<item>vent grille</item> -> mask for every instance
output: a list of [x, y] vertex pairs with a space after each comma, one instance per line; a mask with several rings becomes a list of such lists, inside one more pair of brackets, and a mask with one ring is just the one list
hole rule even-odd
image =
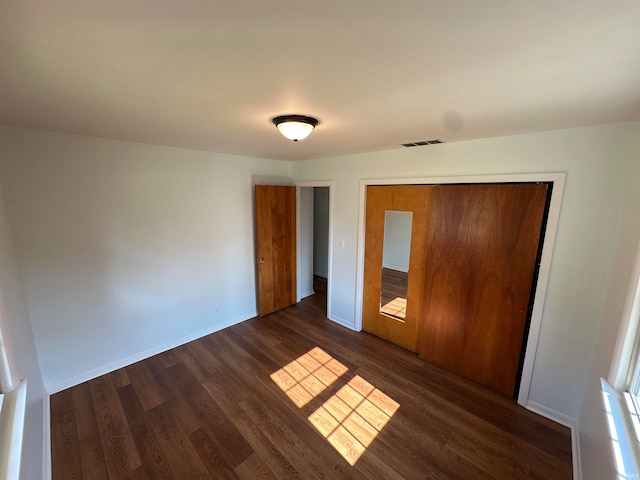
[[433, 139], [435, 140], [428, 140], [415, 142], [407, 143], [401, 145], [408, 148], [412, 147], [430, 145], [443, 143], [442, 141], [438, 139]]

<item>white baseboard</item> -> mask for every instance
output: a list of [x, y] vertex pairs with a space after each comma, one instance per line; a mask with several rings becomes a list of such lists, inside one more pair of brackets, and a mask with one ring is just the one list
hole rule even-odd
[[315, 294], [315, 291], [312, 289], [306, 292], [301, 294], [300, 299], [301, 300], [305, 298]]
[[525, 407], [529, 410], [564, 426], [571, 430], [572, 455], [573, 477], [574, 480], [581, 480], [582, 478], [581, 466], [580, 443], [579, 430], [577, 420], [559, 412], [536, 402], [528, 401]]
[[328, 314], [327, 318], [332, 321], [351, 330], [356, 331], [353, 322], [350, 322], [331, 314]]
[[568, 428], [572, 429], [576, 427], [577, 423], [575, 419], [543, 405], [533, 401], [528, 401], [526, 405], [527, 409], [533, 412], [543, 416], [560, 424]]
[[52, 385], [46, 385], [47, 393], [52, 395], [61, 391], [127, 366], [179, 346], [247, 320], [256, 316], [258, 312], [254, 311], [227, 321], [219, 323], [212, 327], [185, 336], [118, 360], [56, 383]]

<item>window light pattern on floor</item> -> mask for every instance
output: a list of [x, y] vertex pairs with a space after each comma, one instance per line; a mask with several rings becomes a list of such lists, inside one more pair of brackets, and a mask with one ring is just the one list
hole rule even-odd
[[346, 367], [321, 349], [316, 347], [271, 375], [272, 380], [279, 386], [296, 405], [301, 408], [318, 395], [342, 375], [348, 371]]
[[310, 416], [309, 420], [316, 428], [349, 463], [353, 466], [398, 409], [399, 404], [359, 376], [352, 379]]
[[[343, 457], [350, 465], [354, 465], [399, 408], [399, 404], [357, 374], [309, 416], [308, 420]], [[346, 367], [321, 349], [316, 347], [272, 374], [271, 378], [299, 408], [303, 407], [325, 390], [340, 377], [348, 371]]]

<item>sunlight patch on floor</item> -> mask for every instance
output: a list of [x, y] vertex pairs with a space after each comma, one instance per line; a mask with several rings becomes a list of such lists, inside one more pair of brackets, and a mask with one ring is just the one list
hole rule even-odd
[[310, 416], [309, 420], [315, 427], [344, 458], [350, 465], [354, 465], [383, 428], [398, 409], [399, 404], [359, 376], [356, 376], [330, 398]]
[[[356, 375], [309, 416], [308, 420], [320, 433], [342, 456], [351, 466], [355, 464], [395, 413], [400, 405], [361, 377]], [[317, 346], [272, 374], [271, 378], [296, 406], [302, 408], [347, 372], [348, 368]]]
[[341, 376], [349, 369], [318, 347], [314, 348], [271, 375], [272, 380], [279, 386], [296, 405], [301, 408], [318, 395]]

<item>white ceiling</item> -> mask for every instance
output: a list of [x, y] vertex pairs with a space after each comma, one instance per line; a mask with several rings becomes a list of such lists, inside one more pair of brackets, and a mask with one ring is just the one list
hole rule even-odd
[[[402, 143], [439, 138], [445, 142], [587, 125], [640, 120], [640, 0], [261, 0], [0, 0], [0, 123], [150, 143], [262, 157], [295, 160], [397, 148]], [[294, 144], [280, 136], [270, 118], [289, 112], [316, 116], [321, 123], [308, 139]]]

